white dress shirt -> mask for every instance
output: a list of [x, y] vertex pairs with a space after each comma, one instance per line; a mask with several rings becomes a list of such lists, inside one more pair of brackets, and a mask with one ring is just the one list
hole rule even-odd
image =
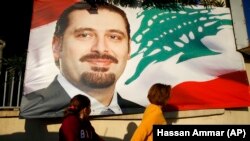
[[77, 88], [73, 85], [61, 74], [59, 74], [57, 78], [57, 79], [64, 89], [72, 99], [75, 95], [80, 94], [87, 96], [90, 99], [91, 103], [91, 114], [89, 115], [100, 115], [100, 113], [104, 110], [110, 109], [116, 114], [122, 114], [121, 108], [120, 107], [117, 102], [118, 102], [117, 97], [117, 92], [115, 92], [112, 98], [110, 105], [106, 107], [107, 106], [105, 106], [94, 98], [90, 96], [84, 92]]

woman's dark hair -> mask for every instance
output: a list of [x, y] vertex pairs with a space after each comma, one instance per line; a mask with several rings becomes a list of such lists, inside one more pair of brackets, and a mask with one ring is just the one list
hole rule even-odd
[[150, 102], [151, 103], [157, 105], [165, 106], [164, 105], [166, 100], [169, 99], [170, 95], [171, 87], [170, 85], [160, 84], [161, 83], [157, 83], [153, 85], [152, 85], [148, 92], [148, 96], [147, 97]]
[[80, 111], [84, 108], [89, 107], [91, 103], [90, 104], [90, 99], [87, 97], [83, 95], [79, 94], [77, 95], [72, 98], [68, 107], [65, 111], [64, 114], [66, 116], [70, 114], [79, 114]]

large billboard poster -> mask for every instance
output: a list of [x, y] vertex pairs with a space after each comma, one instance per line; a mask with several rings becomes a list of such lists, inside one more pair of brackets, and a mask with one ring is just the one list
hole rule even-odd
[[[62, 117], [64, 110], [73, 96], [77, 94], [87, 95], [91, 101], [91, 116], [107, 115], [101, 110], [112, 110], [111, 114], [127, 114], [142, 113], [148, 104], [147, 93], [150, 87], [156, 83], [170, 84], [172, 88], [172, 94], [169, 103], [169, 110], [192, 110], [226, 108], [246, 107], [250, 105], [250, 96], [248, 80], [242, 55], [236, 49], [230, 10], [226, 8], [215, 8], [207, 9], [201, 6], [191, 7], [185, 7], [177, 11], [172, 11], [165, 9], [149, 8], [145, 9], [139, 8], [119, 7], [126, 13], [131, 31], [129, 36], [125, 20], [112, 11], [105, 12], [97, 11], [93, 8], [86, 12], [72, 12], [68, 18], [58, 18], [65, 9], [73, 4], [78, 0], [35, 0], [34, 4], [33, 13], [24, 83], [24, 90], [21, 104], [20, 117], [27, 118]], [[64, 22], [68, 22], [60, 26]]]

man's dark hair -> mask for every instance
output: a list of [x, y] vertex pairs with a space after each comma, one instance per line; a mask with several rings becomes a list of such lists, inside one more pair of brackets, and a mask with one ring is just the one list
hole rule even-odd
[[[56, 24], [56, 26], [55, 30], [54, 35], [58, 37], [63, 36], [64, 33], [69, 23], [69, 19], [68, 17], [70, 13], [76, 10], [88, 10], [90, 12], [91, 12], [90, 10], [93, 10], [93, 6], [88, 3], [84, 2], [77, 2], [63, 11], [63, 12], [60, 16]], [[126, 26], [126, 30], [128, 35], [129, 40], [130, 38], [130, 26], [125, 12], [121, 9], [111, 4], [104, 2], [100, 3], [96, 3], [95, 5], [95, 8], [96, 10], [101, 9], [106, 9], [113, 12], [117, 13], [122, 16], [122, 17], [124, 21]]]

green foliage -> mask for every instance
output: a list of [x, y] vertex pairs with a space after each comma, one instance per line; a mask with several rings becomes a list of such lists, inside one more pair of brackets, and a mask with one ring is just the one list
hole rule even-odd
[[213, 7], [211, 6], [220, 7], [224, 7], [225, 5], [225, 4], [224, 0], [201, 0], [201, 4], [206, 6]]
[[2, 67], [9, 71], [11, 73], [9, 74], [10, 76], [14, 76], [16, 72], [19, 73], [20, 73], [25, 69], [26, 61], [26, 55], [20, 56], [14, 55], [14, 56], [7, 58], [2, 58]]
[[106, 1], [110, 3], [115, 5], [119, 5], [123, 7], [128, 7], [143, 6], [141, 7], [146, 8], [155, 7], [161, 9], [170, 9], [177, 10], [183, 7], [184, 6], [194, 6], [198, 4], [201, 4], [205, 6], [206, 7], [216, 6], [219, 7], [223, 7], [225, 4], [223, 0], [86, 0], [91, 3], [100, 2], [98, 3]]

